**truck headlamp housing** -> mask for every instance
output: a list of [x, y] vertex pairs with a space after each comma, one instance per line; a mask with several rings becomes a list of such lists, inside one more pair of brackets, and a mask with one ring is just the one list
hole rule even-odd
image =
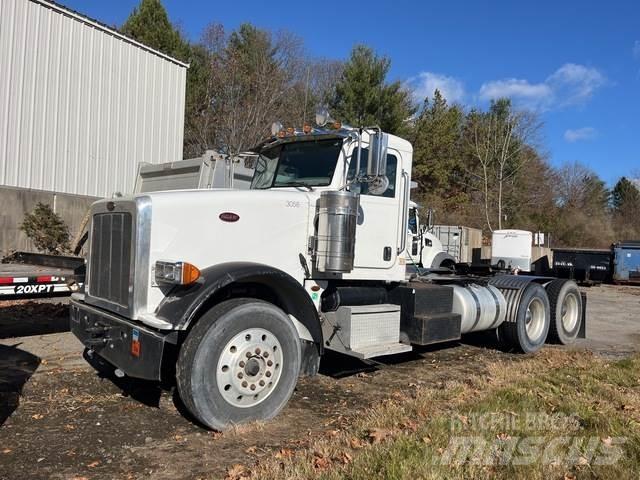
[[163, 284], [186, 285], [194, 283], [200, 276], [200, 270], [192, 264], [184, 262], [157, 261], [155, 265], [155, 279], [157, 283]]

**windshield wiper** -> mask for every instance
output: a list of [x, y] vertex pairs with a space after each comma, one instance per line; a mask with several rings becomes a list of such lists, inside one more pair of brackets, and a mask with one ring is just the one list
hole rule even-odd
[[298, 187], [302, 187], [306, 188], [310, 191], [314, 191], [313, 190], [312, 186], [305, 182], [295, 181], [296, 182], [292, 182], [282, 183], [276, 186], [281, 187], [291, 186]]

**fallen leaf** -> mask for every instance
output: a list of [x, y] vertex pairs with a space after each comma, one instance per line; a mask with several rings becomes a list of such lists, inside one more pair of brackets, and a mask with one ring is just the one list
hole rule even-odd
[[604, 445], [608, 446], [608, 447], [612, 445], [612, 439], [609, 435], [609, 437], [603, 438], [601, 440]]
[[404, 430], [408, 430], [412, 432], [416, 432], [418, 428], [418, 423], [411, 420], [408, 420], [401, 425]]
[[244, 466], [239, 464], [235, 464], [227, 470], [227, 474], [225, 478], [227, 480], [241, 480], [250, 476], [250, 471]]
[[350, 454], [346, 452], [342, 452], [338, 457], [337, 460], [341, 462], [342, 464], [346, 465], [350, 463], [353, 459], [351, 455]]
[[7, 454], [11, 452], [12, 450], [13, 449], [5, 448], [2, 452], [2, 453]]
[[353, 449], [359, 449], [364, 447], [363, 441], [356, 437], [354, 437], [349, 440], [349, 446]]
[[31, 418], [38, 420], [39, 420], [45, 417], [44, 416], [43, 414], [33, 414]]
[[390, 429], [377, 428], [370, 430], [370, 431], [368, 436], [372, 444], [376, 444], [380, 443], [389, 437], [394, 433]]
[[339, 434], [340, 431], [338, 430], [330, 430], [325, 433], [325, 435], [330, 437], [334, 437]]
[[294, 453], [293, 451], [289, 449], [283, 448], [275, 454], [275, 458], [280, 459], [293, 457]]
[[95, 460], [87, 465], [88, 468], [93, 468], [99, 465], [100, 463], [100, 461], [99, 460]]
[[429, 435], [427, 436], [422, 438], [422, 440], [425, 444], [429, 444], [432, 443], [432, 440], [430, 436]]
[[256, 452], [257, 451], [257, 447], [256, 446], [252, 446], [245, 449], [245, 453], [252, 454]]
[[324, 456], [316, 456], [313, 461], [313, 465], [316, 470], [325, 470], [331, 466], [331, 460], [328, 458]]
[[565, 473], [564, 476], [564, 480], [574, 480], [576, 479], [576, 475], [572, 473]]

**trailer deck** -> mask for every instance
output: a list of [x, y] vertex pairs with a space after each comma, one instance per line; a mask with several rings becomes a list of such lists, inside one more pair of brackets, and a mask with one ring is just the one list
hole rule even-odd
[[77, 257], [69, 257], [38, 254], [27, 252], [18, 252], [4, 259], [0, 266], [0, 298], [4, 299], [13, 298], [30, 298], [63, 295], [70, 295], [84, 280], [84, 275], [82, 271], [84, 260]]

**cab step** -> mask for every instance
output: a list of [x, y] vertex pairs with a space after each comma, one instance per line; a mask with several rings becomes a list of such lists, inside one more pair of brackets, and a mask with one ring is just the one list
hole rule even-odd
[[360, 347], [359, 350], [351, 350], [347, 352], [342, 352], [351, 356], [362, 359], [366, 359], [383, 356], [409, 352], [413, 349], [411, 345], [400, 343], [388, 343], [390, 344], [375, 345], [364, 347]]

